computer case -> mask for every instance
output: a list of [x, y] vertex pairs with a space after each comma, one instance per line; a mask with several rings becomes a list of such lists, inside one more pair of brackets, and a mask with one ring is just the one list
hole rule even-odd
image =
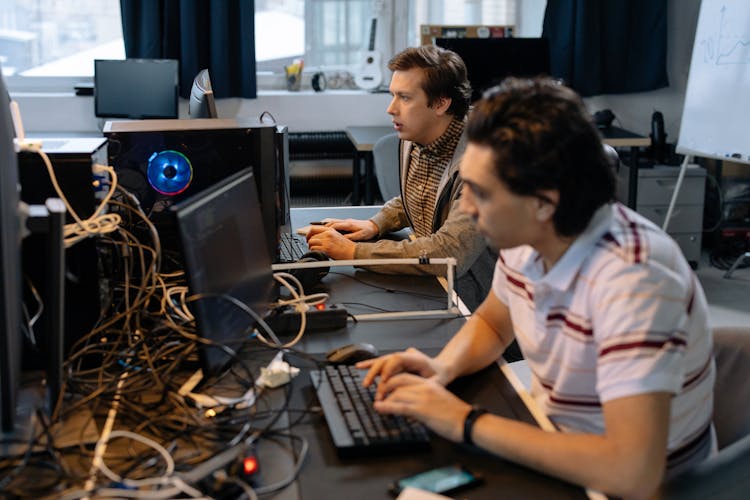
[[251, 167], [257, 182], [267, 245], [271, 256], [278, 253], [278, 229], [284, 222], [287, 196], [284, 192], [288, 182], [284, 168], [288, 151], [287, 129], [250, 120], [246, 121], [231, 119], [192, 119], [188, 120], [153, 120], [113, 121], [105, 123], [104, 134], [108, 140], [108, 155], [110, 164], [116, 169], [121, 185], [133, 193], [158, 230], [164, 250], [179, 253], [180, 247], [176, 223], [168, 208], [177, 202], [188, 197], [245, 168]]
[[[97, 205], [101, 187], [96, 187], [92, 167], [94, 163], [106, 165], [106, 139], [99, 138], [79, 138], [47, 139], [42, 142], [42, 150], [48, 155], [60, 188], [71, 206], [82, 220], [92, 215]], [[97, 250], [94, 239], [85, 239], [65, 250], [65, 269], [64, 352], [68, 353], [74, 342], [90, 331], [98, 319], [100, 311], [100, 294]], [[40, 297], [47, 297], [48, 276], [46, 234], [32, 234], [24, 239], [22, 248], [23, 272], [30, 286], [25, 286], [25, 301], [32, 315], [37, 305], [30, 287], [34, 286]], [[44, 205], [46, 199], [59, 197], [53, 186], [47, 169], [40, 155], [30, 152], [20, 152], [18, 156], [21, 199], [28, 204]], [[37, 347], [26, 345], [23, 362], [25, 369], [39, 369], [44, 368], [48, 332], [44, 331], [42, 325], [47, 324], [48, 307], [36, 323], [35, 332]], [[73, 218], [68, 212], [66, 222], [74, 222]]]

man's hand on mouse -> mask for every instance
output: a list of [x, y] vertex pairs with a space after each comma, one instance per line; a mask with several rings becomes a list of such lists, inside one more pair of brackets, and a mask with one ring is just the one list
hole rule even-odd
[[318, 251], [323, 252], [333, 259], [338, 260], [345, 260], [354, 259], [355, 255], [355, 243], [331, 227], [320, 225], [311, 225], [307, 235], [307, 242], [311, 251]]

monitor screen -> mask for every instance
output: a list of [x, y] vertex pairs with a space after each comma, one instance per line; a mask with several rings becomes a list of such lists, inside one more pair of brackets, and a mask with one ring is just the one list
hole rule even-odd
[[192, 85], [188, 109], [190, 118], [218, 118], [211, 82], [208, 69], [202, 69], [195, 78]]
[[13, 430], [16, 410], [16, 397], [19, 386], [22, 340], [21, 325], [22, 297], [21, 276], [21, 243], [19, 209], [19, 188], [17, 158], [13, 142], [14, 132], [10, 109], [10, 98], [4, 83], [0, 68], [0, 262], [2, 271], [0, 277], [0, 425], [5, 433]]
[[549, 75], [550, 69], [549, 45], [546, 38], [508, 38], [437, 38], [434, 44], [457, 53], [464, 61], [472, 88], [472, 103], [480, 98], [484, 90], [500, 83], [507, 76], [525, 77], [532, 77], [540, 75]]
[[123, 60], [95, 60], [95, 113], [97, 117], [114, 117], [138, 119], [145, 118], [178, 118], [178, 61], [169, 59], [125, 59]]
[[230, 296], [241, 302], [262, 317], [269, 311], [274, 289], [270, 257], [267, 250], [258, 194], [252, 169], [245, 169], [172, 207], [177, 219], [182, 243], [182, 250], [191, 293], [205, 295], [190, 306], [195, 314], [198, 334], [211, 341], [213, 345], [203, 345], [200, 351], [204, 376], [216, 375], [231, 361], [231, 355], [219, 346], [226, 346], [236, 352], [250, 337], [250, 332], [256, 323], [250, 315], [225, 297]]

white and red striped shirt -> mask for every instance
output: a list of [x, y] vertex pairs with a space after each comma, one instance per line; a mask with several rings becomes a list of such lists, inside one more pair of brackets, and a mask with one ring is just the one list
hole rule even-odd
[[554, 423], [563, 431], [601, 434], [605, 431], [601, 403], [626, 396], [663, 391], [673, 393], [668, 448], [670, 470], [694, 464], [706, 457], [712, 446], [711, 424], [714, 372], [711, 335], [707, 320], [707, 304], [700, 284], [674, 241], [651, 222], [618, 203], [599, 208], [586, 229], [546, 274], [540, 256], [532, 247], [524, 246], [500, 251], [493, 282], [493, 291], [509, 308], [516, 337], [532, 372], [532, 396]]

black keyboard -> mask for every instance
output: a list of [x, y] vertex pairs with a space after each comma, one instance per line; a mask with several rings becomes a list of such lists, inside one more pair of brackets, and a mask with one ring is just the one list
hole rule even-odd
[[304, 254], [309, 252], [309, 248], [306, 241], [302, 236], [290, 233], [283, 232], [280, 234], [279, 251], [279, 256], [280, 262], [297, 262]]
[[367, 388], [362, 387], [361, 380], [365, 372], [347, 365], [332, 365], [323, 370], [310, 372], [337, 454], [342, 457], [364, 456], [406, 452], [426, 451], [430, 448], [428, 431], [424, 425], [409, 418], [391, 415], [382, 415], [376, 412], [372, 404], [375, 392], [374, 384]]

